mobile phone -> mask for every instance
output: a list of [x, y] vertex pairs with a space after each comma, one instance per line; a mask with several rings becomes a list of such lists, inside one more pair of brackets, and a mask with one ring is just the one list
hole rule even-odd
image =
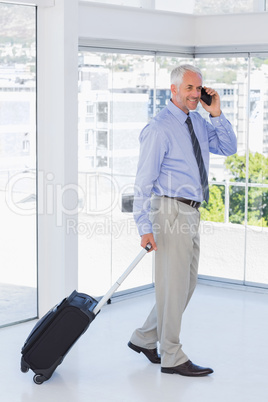
[[212, 101], [212, 96], [208, 94], [207, 94], [206, 90], [202, 87], [201, 92], [201, 99], [209, 106], [211, 105]]

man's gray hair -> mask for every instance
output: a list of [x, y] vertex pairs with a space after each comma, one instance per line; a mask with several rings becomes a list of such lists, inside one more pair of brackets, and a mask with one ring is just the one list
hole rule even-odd
[[170, 78], [171, 84], [175, 84], [178, 89], [181, 84], [182, 83], [184, 74], [188, 71], [191, 71], [200, 75], [202, 79], [202, 74], [199, 68], [196, 67], [192, 65], [186, 64], [183, 65], [181, 65], [173, 69], [171, 72]]

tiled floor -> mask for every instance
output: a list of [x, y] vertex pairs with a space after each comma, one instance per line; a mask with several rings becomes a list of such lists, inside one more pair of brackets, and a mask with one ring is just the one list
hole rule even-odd
[[267, 367], [268, 355], [267, 339], [268, 327], [268, 294], [214, 287], [199, 284], [184, 316], [182, 334], [183, 349], [196, 364], [211, 366], [215, 372], [209, 377], [196, 378], [184, 377], [177, 375], [161, 374], [159, 365], [153, 365], [145, 357], [134, 352], [127, 347], [127, 343], [133, 330], [142, 323], [154, 302], [154, 294], [150, 293], [115, 302], [105, 307], [93, 322], [88, 330], [70, 352], [50, 380], [42, 385], [36, 385], [32, 380], [32, 372], [20, 373], [20, 349], [35, 322], [30, 322], [0, 330], [1, 382], [1, 402], [87, 402], [174, 402], [266, 402], [268, 393]]

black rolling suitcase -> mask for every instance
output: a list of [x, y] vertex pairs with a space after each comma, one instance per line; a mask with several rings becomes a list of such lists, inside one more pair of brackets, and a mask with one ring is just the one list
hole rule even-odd
[[71, 295], [53, 308], [42, 318], [36, 324], [26, 341], [22, 349], [21, 366], [21, 371], [26, 372], [31, 368], [35, 374], [33, 379], [36, 384], [41, 384], [50, 378], [57, 367], [62, 361], [65, 356], [75, 342], [86, 330], [95, 317], [93, 310], [97, 306], [97, 301], [88, 295], [79, 293], [74, 290]]
[[99, 302], [91, 296], [73, 291], [71, 295], [53, 308], [41, 319], [37, 323], [26, 340], [21, 351], [22, 355], [21, 360], [21, 371], [25, 373], [31, 369], [35, 374], [33, 379], [36, 384], [41, 384], [49, 379], [59, 364], [61, 364], [64, 358], [70, 349], [78, 339], [86, 330], [104, 305], [110, 298], [116, 290], [143, 257], [150, 250], [150, 244], [146, 248], [141, 251], [135, 259], [107, 293], [103, 296]]

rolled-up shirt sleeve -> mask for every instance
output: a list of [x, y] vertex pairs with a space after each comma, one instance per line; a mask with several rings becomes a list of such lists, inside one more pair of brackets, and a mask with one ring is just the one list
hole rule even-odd
[[145, 127], [141, 133], [140, 138], [140, 154], [135, 184], [133, 211], [135, 221], [140, 235], [143, 235], [148, 233], [152, 233], [152, 225], [149, 219], [150, 205], [150, 199], [153, 186], [160, 173], [161, 166], [166, 150], [167, 145], [166, 145], [163, 137], [159, 131], [155, 129], [154, 124]]

